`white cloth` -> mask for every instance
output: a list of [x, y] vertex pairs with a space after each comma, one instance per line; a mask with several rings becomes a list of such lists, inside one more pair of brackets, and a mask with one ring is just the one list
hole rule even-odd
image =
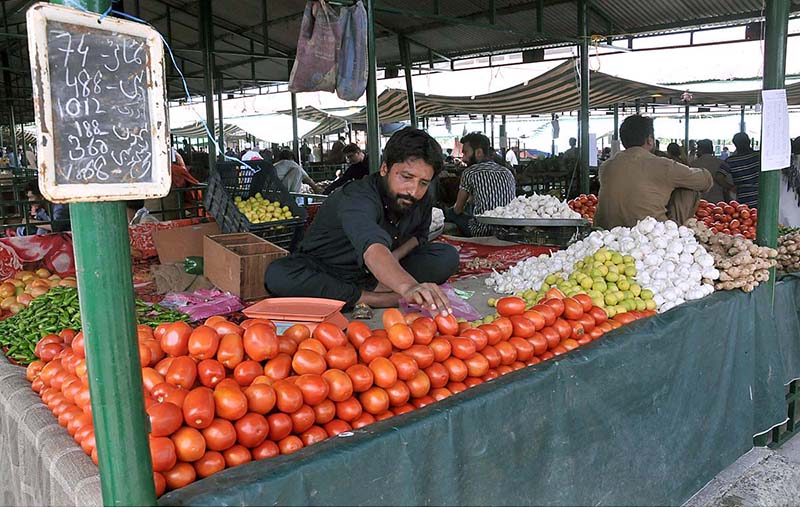
[[510, 163], [513, 167], [514, 166], [518, 165], [518, 160], [514, 151], [510, 149], [506, 152], [505, 158], [506, 162]]
[[274, 165], [277, 175], [289, 192], [294, 193], [300, 193], [304, 177], [308, 177], [307, 173], [304, 170], [297, 162], [290, 160], [282, 160], [275, 163]]
[[259, 153], [255, 150], [250, 149], [252, 150], [249, 150], [243, 155], [241, 160], [247, 162], [245, 161], [250, 161], [254, 160], [258, 161], [263, 159]]

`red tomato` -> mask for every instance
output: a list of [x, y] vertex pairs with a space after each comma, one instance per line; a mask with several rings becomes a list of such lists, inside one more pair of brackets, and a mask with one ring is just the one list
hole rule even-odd
[[313, 426], [301, 434], [300, 437], [305, 447], [318, 443], [328, 438], [328, 434], [322, 427], [318, 426]]
[[174, 359], [173, 357], [166, 357], [157, 363], [154, 368], [162, 377], [166, 375], [169, 367]]
[[300, 409], [303, 404], [303, 394], [299, 387], [292, 383], [284, 380], [273, 384], [276, 396], [276, 407], [282, 412], [290, 414]]
[[546, 317], [540, 312], [536, 310], [530, 310], [525, 312], [522, 316], [530, 320], [534, 325], [537, 332], [546, 326]]
[[341, 346], [336, 346], [329, 349], [325, 357], [328, 368], [332, 368], [337, 369], [344, 370], [358, 363], [358, 354], [355, 348], [350, 345], [343, 345]]
[[396, 383], [398, 378], [397, 371], [393, 363], [388, 359], [384, 357], [379, 357], [372, 360], [369, 364], [369, 369], [372, 371], [374, 379], [373, 380], [375, 385], [382, 388], [390, 387]]
[[507, 342], [501, 342], [495, 345], [495, 347], [498, 351], [501, 357], [501, 365], [509, 365], [514, 362], [517, 358], [517, 349], [511, 343]]
[[155, 493], [156, 497], [159, 497], [165, 493], [166, 489], [166, 481], [162, 473], [153, 471], [153, 477]]
[[393, 346], [401, 350], [409, 349], [414, 343], [415, 339], [412, 328], [405, 324], [395, 324], [387, 330], [388, 337]]
[[467, 377], [468, 373], [467, 367], [464, 361], [456, 357], [450, 357], [443, 362], [442, 364], [448, 372], [448, 379], [452, 382], [461, 382]]
[[465, 391], [468, 387], [467, 385], [461, 382], [450, 382], [446, 387], [451, 393], [456, 394]]
[[440, 401], [452, 395], [452, 392], [446, 388], [432, 389], [430, 396], [436, 401]]
[[229, 369], [233, 369], [243, 360], [244, 354], [243, 342], [241, 336], [234, 334], [222, 335], [218, 349], [217, 356], [217, 360]]
[[396, 370], [398, 379], [403, 380], [407, 380], [415, 375], [419, 368], [419, 367], [415, 359], [411, 356], [401, 352], [395, 353], [389, 358]]
[[[506, 339], [510, 338], [513, 334], [513, 324], [510, 319], [503, 317], [496, 319], [491, 323], [495, 326], [500, 329], [501, 335], [501, 339]], [[495, 345], [500, 340], [495, 337], [490, 335], [489, 345]]]
[[608, 315], [604, 309], [596, 306], [595, 306], [590, 309], [588, 313], [592, 316], [594, 320], [596, 325], [602, 324], [608, 320]]
[[233, 446], [236, 442], [237, 437], [234, 425], [228, 420], [220, 418], [215, 418], [211, 424], [202, 430], [202, 434], [206, 442], [208, 449], [215, 451], [223, 451]]
[[567, 320], [577, 320], [584, 312], [582, 303], [573, 298], [565, 298], [563, 301], [564, 306], [564, 310], [563, 315]]
[[197, 365], [197, 376], [201, 384], [206, 387], [213, 388], [222, 380], [226, 377], [226, 373], [224, 365], [215, 359], [206, 359], [201, 361]]
[[557, 332], [562, 340], [568, 338], [572, 333], [572, 327], [566, 320], [559, 318], [556, 322], [553, 327]]
[[182, 410], [172, 403], [156, 403], [146, 410], [150, 420], [151, 432], [151, 436], [156, 437], [168, 436], [175, 432], [183, 424]]
[[[467, 367], [468, 377], [482, 377], [490, 370], [490, 363], [482, 351], [463, 361]], [[468, 378], [464, 380], [468, 382]]]
[[215, 404], [216, 412], [218, 416], [232, 421], [240, 418], [246, 414], [248, 406], [248, 402], [246, 396], [240, 389], [232, 387], [226, 387], [218, 386], [213, 393]]
[[298, 375], [311, 374], [321, 375], [328, 368], [324, 357], [315, 352], [310, 350], [303, 349], [296, 352], [292, 361], [292, 368]]
[[176, 432], [171, 437], [175, 447], [178, 460], [185, 462], [193, 462], [199, 460], [206, 453], [206, 442], [202, 435], [197, 429], [186, 427], [182, 427]]
[[251, 448], [256, 447], [262, 443], [266, 438], [269, 431], [269, 426], [267, 420], [263, 415], [250, 412], [238, 420], [234, 424], [238, 442], [246, 447]]
[[264, 324], [255, 324], [244, 331], [242, 342], [245, 353], [254, 361], [262, 361], [276, 357], [279, 352], [279, 341], [275, 332], [274, 328]]
[[273, 380], [274, 381], [281, 380], [287, 378], [291, 372], [292, 357], [286, 354], [281, 354], [270, 360], [264, 365], [264, 375]]
[[314, 425], [316, 417], [313, 408], [308, 405], [303, 405], [300, 409], [291, 414], [290, 417], [292, 419], [293, 425], [292, 433], [299, 435], [307, 430]]
[[[164, 382], [153, 388], [150, 394], [158, 403], [168, 402], [172, 403], [182, 409], [186, 396], [189, 391], [185, 389], [182, 389], [171, 384]], [[64, 388], [65, 398], [70, 399], [66, 388]], [[81, 388], [78, 385], [75, 394]]]
[[184, 401], [182, 414], [187, 425], [193, 428], [206, 428], [214, 421], [216, 406], [214, 393], [209, 388], [203, 387], [199, 387], [190, 391], [186, 396]]
[[578, 294], [573, 298], [580, 303], [584, 312], [589, 312], [593, 306], [592, 298], [586, 294]]
[[207, 451], [201, 458], [193, 463], [196, 472], [198, 477], [203, 478], [207, 477], [224, 469], [226, 465], [224, 457], [220, 452], [214, 451]]
[[491, 368], [495, 368], [501, 364], [501, 357], [499, 352], [496, 347], [491, 345], [487, 345], [480, 353], [486, 358], [489, 363]]
[[294, 343], [298, 344], [307, 339], [311, 337], [311, 333], [308, 327], [304, 325], [300, 324], [295, 324], [283, 332], [282, 337], [285, 338], [291, 339]]
[[290, 434], [293, 428], [293, 421], [289, 415], [282, 413], [275, 413], [268, 416], [267, 418], [269, 426], [269, 431], [268, 438], [276, 442], [284, 438]]
[[[364, 412], [361, 416], [352, 422], [352, 427], [354, 430], [359, 429], [375, 422], [377, 422], [375, 418], [372, 414], [368, 412]], [[362, 396], [366, 394], [365, 392]]]
[[535, 323], [526, 317], [516, 315], [511, 317], [510, 317], [513, 327], [513, 335], [522, 338], [530, 338], [537, 331]]
[[430, 343], [437, 331], [436, 323], [430, 317], [420, 317], [413, 321], [411, 328], [414, 335], [414, 342], [417, 344], [426, 345]]
[[403, 405], [398, 407], [393, 408], [394, 413], [399, 416], [400, 415], [410, 412], [416, 409], [416, 407], [409, 403], [407, 403]]
[[570, 336], [573, 340], [577, 340], [584, 335], [585, 331], [581, 323], [577, 321], [570, 321], [569, 323], [571, 327], [571, 331]]
[[388, 338], [373, 336], [365, 341], [359, 348], [359, 355], [362, 361], [368, 364], [377, 357], [381, 357], [388, 358], [392, 352], [392, 343]]
[[165, 381], [179, 387], [186, 389], [192, 389], [197, 376], [197, 370], [196, 363], [188, 356], [180, 356], [174, 358], [169, 368], [165, 377]]
[[389, 330], [393, 325], [398, 324], [405, 324], [405, 319], [402, 313], [398, 309], [394, 308], [390, 308], [385, 310], [382, 316], [382, 321], [384, 329]]
[[456, 337], [450, 339], [452, 357], [453, 356], [460, 359], [466, 359], [476, 352], [476, 347], [474, 342], [468, 338]]
[[348, 368], [346, 372], [352, 382], [353, 391], [357, 393], [363, 392], [369, 389], [374, 384], [374, 375], [371, 369], [365, 365], [357, 364]]
[[222, 453], [225, 459], [227, 468], [241, 465], [252, 461], [252, 456], [249, 450], [242, 445], [237, 444], [226, 450]]
[[163, 472], [169, 470], [174, 467], [177, 461], [177, 456], [175, 447], [173, 442], [170, 438], [164, 437], [151, 437], [149, 440], [149, 447], [151, 456], [153, 471], [158, 472]]
[[252, 360], [246, 360], [238, 364], [234, 369], [234, 378], [239, 385], [243, 387], [251, 385], [254, 379], [262, 375], [263, 371], [261, 364]]
[[449, 382], [449, 374], [446, 368], [440, 363], [436, 362], [424, 370], [425, 373], [429, 379], [431, 388], [438, 388], [443, 387]]
[[595, 327], [595, 319], [589, 314], [584, 314], [576, 320], [581, 324], [583, 328], [585, 333], [590, 333]]
[[333, 437], [341, 433], [353, 430], [350, 424], [344, 421], [337, 419], [335, 419], [324, 425], [324, 428], [328, 434], [329, 437]]
[[335, 416], [336, 408], [334, 402], [329, 399], [327, 399], [317, 405], [313, 406], [314, 411], [315, 415], [315, 424], [321, 425], [330, 422]]
[[[187, 355], [188, 351], [188, 344], [192, 329], [186, 322], [178, 321], [167, 326], [166, 330], [163, 335], [160, 341], [162, 350], [167, 354], [175, 357]], [[75, 349], [74, 343], [72, 348]]]
[[386, 389], [385, 390], [389, 398], [390, 405], [394, 407], [406, 404], [410, 398], [411, 394], [407, 384], [400, 379], [396, 384]]
[[359, 348], [363, 342], [372, 335], [372, 332], [366, 324], [362, 322], [354, 321], [348, 325], [347, 332], [347, 336], [350, 342], [355, 348]]
[[418, 398], [426, 395], [429, 391], [431, 387], [431, 381], [427, 374], [422, 369], [417, 374], [406, 382], [411, 394], [411, 398]]
[[434, 356], [434, 360], [437, 362], [442, 362], [451, 355], [452, 351], [452, 346], [450, 341], [442, 337], [437, 337], [430, 343], [429, 347], [433, 350]]
[[213, 328], [205, 326], [199, 326], [191, 332], [188, 342], [188, 352], [192, 357], [203, 360], [215, 357], [218, 349], [220, 338], [217, 332]]
[[365, 411], [373, 415], [377, 415], [387, 411], [389, 409], [390, 401], [389, 396], [385, 390], [378, 387], [372, 387], [359, 396], [360, 401]]
[[534, 354], [534, 349], [533, 345], [526, 340], [522, 338], [517, 337], [513, 337], [507, 341], [516, 348], [517, 352], [517, 360], [523, 362], [529, 360]]
[[312, 335], [314, 339], [318, 340], [329, 350], [334, 347], [346, 345], [348, 341], [346, 335], [335, 325], [329, 322], [322, 322], [314, 330]]
[[[486, 345], [494, 344], [504, 339], [503, 334], [499, 326], [492, 324], [483, 324], [477, 328], [485, 333], [487, 337], [487, 341]], [[512, 326], [512, 333], [513, 331], [513, 324]], [[477, 343], [476, 346], [477, 349]]]
[[462, 332], [462, 336], [471, 340], [472, 340], [475, 345], [476, 351], [481, 351], [484, 347], [488, 345], [489, 338], [487, 333], [483, 330], [479, 328], [474, 329], [469, 329]]
[[290, 454], [299, 450], [303, 448], [303, 444], [301, 439], [295, 435], [291, 435], [281, 440], [278, 444], [281, 454]]
[[536, 332], [532, 337], [528, 338], [528, 342], [534, 347], [534, 355], [539, 355], [543, 353], [547, 350], [548, 346], [548, 341], [542, 333]]
[[325, 400], [329, 394], [330, 388], [328, 384], [322, 376], [315, 374], [305, 374], [298, 377], [295, 381], [295, 386], [300, 389], [303, 396], [304, 403], [311, 406], [317, 405]]
[[425, 368], [429, 366], [434, 362], [435, 358], [433, 350], [427, 345], [416, 344], [403, 352], [405, 354], [413, 358], [419, 368]]
[[331, 401], [338, 402], [344, 401], [352, 396], [353, 392], [353, 384], [349, 376], [343, 371], [335, 369], [325, 371], [322, 376], [328, 384], [330, 389], [328, 397]]
[[417, 408], [422, 408], [435, 402], [436, 400], [429, 395], [425, 395], [425, 396], [412, 400], [412, 404]]
[[434, 318], [434, 320], [441, 335], [456, 335], [459, 330], [459, 326], [457, 320], [451, 313], [446, 316], [439, 314]]
[[293, 356], [298, 349], [298, 344], [292, 340], [288, 338], [279, 337], [279, 353], [287, 354]]
[[555, 322], [558, 316], [555, 311], [552, 307], [545, 304], [536, 304], [532, 309], [532, 311], [536, 311], [540, 313], [545, 319], [545, 327], [552, 326]]
[[360, 416], [363, 410], [362, 406], [356, 398], [351, 397], [344, 401], [336, 403], [336, 416], [343, 421], [351, 422]]
[[520, 315], [525, 312], [526, 304], [525, 299], [513, 296], [511, 297], [504, 297], [498, 300], [496, 305], [497, 313], [504, 317], [509, 317], [515, 315]]
[[[270, 385], [264, 384], [253, 384], [245, 389], [244, 393], [248, 401], [248, 410], [255, 413], [261, 414], [265, 414], [269, 412], [274, 408], [276, 401], [276, 395], [274, 390]], [[325, 387], [327, 388], [327, 383]]]
[[279, 448], [277, 444], [271, 440], [265, 440], [262, 444], [251, 450], [251, 455], [254, 460], [258, 460], [270, 458], [276, 456], [280, 454]]
[[[164, 377], [155, 370], [155, 369], [147, 367], [148, 368], [142, 368], [142, 379], [144, 388], [148, 392], [152, 392], [152, 389], [157, 385], [164, 383]], [[55, 367], [57, 363], [48, 363], [48, 365], [43, 368], [42, 381], [49, 385], [50, 379], [44, 370], [51, 371], [54, 369], [47, 367], [51, 364]]]

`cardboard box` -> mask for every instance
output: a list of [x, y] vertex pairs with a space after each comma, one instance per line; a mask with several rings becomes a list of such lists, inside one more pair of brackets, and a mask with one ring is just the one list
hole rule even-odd
[[214, 285], [223, 290], [228, 291], [238, 296], [245, 301], [262, 298], [268, 295], [264, 286], [264, 275], [269, 264], [274, 260], [289, 255], [288, 251], [250, 233], [232, 233], [205, 237], [203, 242], [204, 274]]
[[170, 229], [156, 230], [152, 233], [153, 241], [161, 264], [178, 263], [183, 263], [186, 257], [193, 256], [203, 256], [203, 238], [207, 235], [217, 235], [221, 232], [217, 222], [208, 223]]

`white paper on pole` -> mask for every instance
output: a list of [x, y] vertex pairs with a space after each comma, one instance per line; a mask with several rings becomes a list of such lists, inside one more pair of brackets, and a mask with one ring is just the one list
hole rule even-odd
[[597, 144], [597, 138], [596, 134], [589, 133], [589, 167], [598, 167]]
[[763, 102], [762, 117], [761, 164], [761, 171], [780, 170], [789, 166], [791, 162], [791, 146], [789, 130], [789, 117], [786, 92], [785, 88], [776, 90], [762, 90], [762, 97]]

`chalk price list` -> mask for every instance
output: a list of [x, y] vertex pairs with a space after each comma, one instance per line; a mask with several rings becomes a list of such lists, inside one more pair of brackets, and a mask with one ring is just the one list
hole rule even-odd
[[152, 159], [152, 143], [148, 110], [147, 73], [148, 55], [144, 39], [105, 33], [96, 33], [88, 29], [53, 21], [48, 28], [49, 61], [54, 121], [54, 145], [56, 164], [56, 180], [57, 184], [117, 183], [153, 182]]

